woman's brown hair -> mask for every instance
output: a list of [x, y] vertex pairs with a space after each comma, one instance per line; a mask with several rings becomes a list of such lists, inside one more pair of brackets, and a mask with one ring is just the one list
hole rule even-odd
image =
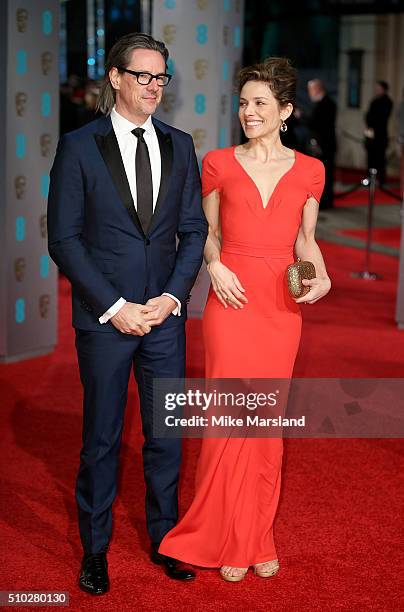
[[258, 81], [267, 83], [273, 95], [281, 107], [283, 107], [290, 103], [294, 106], [296, 95], [297, 71], [291, 64], [290, 60], [286, 58], [272, 57], [261, 62], [241, 69], [238, 74], [239, 93], [245, 84], [250, 81]]

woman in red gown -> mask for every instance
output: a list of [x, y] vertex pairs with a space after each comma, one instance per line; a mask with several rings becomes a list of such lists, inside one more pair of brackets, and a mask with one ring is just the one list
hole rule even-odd
[[[240, 71], [240, 98], [239, 117], [248, 142], [243, 145], [212, 151], [203, 160], [202, 180], [205, 212], [210, 228], [205, 250], [205, 257], [212, 282], [203, 320], [207, 378], [291, 378], [301, 332], [300, 303], [312, 304], [329, 292], [330, 283], [321, 253], [314, 236], [320, 198], [324, 183], [324, 168], [321, 162], [282, 145], [279, 132], [285, 129], [285, 122], [292, 112], [296, 85], [295, 71], [285, 58], [271, 58], [262, 63]], [[195, 497], [185, 516], [164, 538], [159, 549], [160, 553], [203, 567], [220, 567], [221, 576], [227, 581], [241, 581], [252, 565], [257, 576], [273, 576], [279, 569], [273, 534], [273, 523], [279, 501], [283, 444], [282, 438], [204, 438], [197, 468]], [[289, 296], [285, 282], [285, 269], [295, 260], [294, 256], [314, 262], [317, 278], [304, 282], [310, 286], [309, 294], [295, 301]]]

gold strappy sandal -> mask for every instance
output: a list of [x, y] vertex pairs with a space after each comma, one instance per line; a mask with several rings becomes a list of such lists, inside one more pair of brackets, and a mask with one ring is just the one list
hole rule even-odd
[[249, 568], [237, 568], [235, 567], [231, 569], [242, 569], [243, 573], [235, 576], [223, 573], [221, 568], [220, 573], [221, 577], [226, 581], [233, 582], [239, 582], [243, 580], [247, 574]]
[[[255, 575], [264, 578], [270, 577], [276, 575], [280, 567], [277, 559], [272, 561], [256, 564], [253, 566]], [[259, 569], [264, 567], [262, 566], [266, 566], [266, 569]]]

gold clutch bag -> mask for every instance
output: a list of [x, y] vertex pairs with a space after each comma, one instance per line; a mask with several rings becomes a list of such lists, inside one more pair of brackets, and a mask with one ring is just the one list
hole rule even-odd
[[294, 263], [289, 265], [286, 272], [288, 288], [290, 295], [294, 298], [299, 298], [305, 296], [311, 288], [302, 284], [302, 279], [311, 279], [316, 277], [315, 267], [312, 262], [298, 260]]

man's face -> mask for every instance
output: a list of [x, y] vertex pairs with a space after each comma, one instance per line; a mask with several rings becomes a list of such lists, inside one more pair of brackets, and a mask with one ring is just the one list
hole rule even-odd
[[[142, 85], [138, 83], [135, 76], [125, 72], [120, 73], [114, 67], [109, 74], [112, 85], [116, 91], [116, 110], [125, 116], [133, 117], [139, 123], [143, 123], [151, 115], [155, 112], [162, 99], [163, 87], [159, 86], [154, 78], [148, 85]], [[166, 68], [164, 59], [160, 52], [147, 49], [135, 49], [132, 54], [131, 60], [126, 68], [138, 72], [147, 72], [153, 74], [165, 74]]]

